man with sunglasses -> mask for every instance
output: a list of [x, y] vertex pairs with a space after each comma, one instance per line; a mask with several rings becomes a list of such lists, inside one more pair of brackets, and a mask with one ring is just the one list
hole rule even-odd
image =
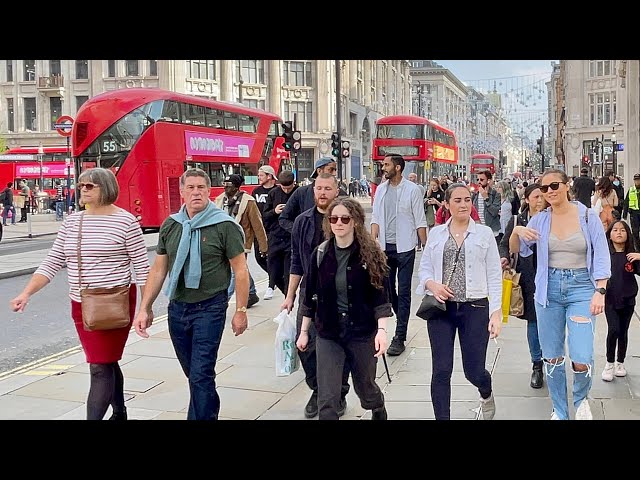
[[[410, 313], [412, 292], [411, 287], [417, 245], [423, 248], [426, 243], [426, 232], [427, 224], [423, 201], [423, 195], [418, 185], [404, 178], [402, 174], [406, 163], [402, 156], [393, 154], [384, 158], [382, 168], [386, 180], [377, 187], [372, 210], [371, 231], [373, 238], [377, 239], [386, 255], [389, 268], [389, 274], [391, 301], [397, 320], [395, 334], [387, 352], [391, 356], [398, 356], [404, 351]], [[397, 293], [396, 290], [396, 274], [397, 276]]]
[[[332, 202], [338, 195], [338, 183], [336, 177], [331, 173], [319, 173], [313, 184], [314, 206], [305, 211], [296, 217], [293, 226], [291, 237], [291, 260], [289, 282], [286, 298], [281, 307], [291, 313], [296, 296], [296, 292], [300, 286], [299, 298], [305, 299], [306, 281], [310, 266], [314, 249], [324, 241], [323, 223], [326, 211]], [[308, 343], [306, 349], [298, 352], [305, 375], [305, 381], [313, 392], [304, 410], [305, 417], [312, 418], [318, 414], [318, 396], [317, 367], [315, 345], [316, 331], [312, 322], [308, 331]], [[338, 415], [343, 416], [346, 410], [346, 396], [350, 388], [348, 381], [350, 368], [346, 360], [343, 371], [341, 398], [338, 409]], [[296, 324], [297, 326], [296, 343], [301, 332], [303, 313], [299, 301]], [[286, 204], [288, 205], [294, 195], [305, 187], [299, 187]]]
[[476, 209], [480, 218], [480, 223], [491, 228], [497, 243], [501, 227], [500, 223], [501, 195], [490, 185], [492, 178], [492, 173], [487, 170], [478, 173], [478, 187], [472, 196], [472, 204]]
[[[314, 181], [308, 185], [302, 186], [297, 189], [288, 201], [278, 220], [280, 224], [287, 232], [291, 233], [295, 219], [302, 213], [315, 206], [314, 193]], [[331, 157], [323, 157], [315, 162], [315, 169], [310, 178], [315, 179], [321, 174], [326, 173], [337, 176], [337, 165], [335, 160]], [[339, 187], [338, 196], [348, 196], [347, 192], [343, 189]]]

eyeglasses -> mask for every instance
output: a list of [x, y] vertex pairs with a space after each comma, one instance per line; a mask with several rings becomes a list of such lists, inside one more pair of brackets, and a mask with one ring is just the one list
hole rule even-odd
[[328, 216], [329, 220], [331, 224], [336, 224], [340, 218], [342, 224], [346, 225], [350, 223], [352, 217], [350, 216]]
[[93, 190], [95, 187], [99, 187], [99, 185], [94, 183], [78, 183], [78, 189], [81, 190], [84, 188], [89, 191]]
[[558, 189], [560, 184], [566, 184], [566, 182], [552, 182], [548, 185], [541, 185], [539, 188], [542, 193], [547, 193], [550, 187], [553, 191], [559, 190]]

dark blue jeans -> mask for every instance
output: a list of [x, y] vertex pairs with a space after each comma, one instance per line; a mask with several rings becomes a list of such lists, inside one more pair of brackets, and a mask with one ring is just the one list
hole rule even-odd
[[427, 325], [432, 355], [432, 367], [431, 396], [436, 420], [450, 420], [451, 377], [453, 372], [454, 362], [454, 346], [456, 331], [458, 332], [464, 373], [467, 380], [477, 387], [482, 398], [488, 398], [492, 391], [491, 375], [486, 368], [486, 355], [489, 338], [488, 326], [489, 320], [489, 308], [487, 299], [483, 299], [464, 303], [447, 302], [447, 310], [427, 321]]
[[[411, 288], [415, 256], [415, 249], [401, 253], [397, 253], [396, 244], [386, 244], [385, 252], [388, 259], [390, 285], [391, 301], [397, 320], [394, 338], [402, 342], [406, 341], [407, 331], [411, 305]], [[396, 274], [397, 276], [397, 292], [396, 289]]]
[[168, 311], [169, 333], [178, 359], [185, 374], [188, 379], [190, 392], [190, 400], [187, 420], [217, 420], [220, 408], [220, 399], [216, 390], [215, 377], [215, 366], [225, 324], [228, 297], [226, 291], [221, 291], [209, 299], [196, 303], [181, 302], [172, 300], [169, 304]]

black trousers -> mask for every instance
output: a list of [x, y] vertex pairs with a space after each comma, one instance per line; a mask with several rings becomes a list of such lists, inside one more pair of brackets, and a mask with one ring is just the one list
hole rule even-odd
[[362, 408], [369, 410], [380, 408], [384, 406], [384, 397], [376, 381], [377, 358], [375, 356], [375, 333], [365, 338], [338, 340], [325, 339], [320, 336], [316, 337], [317, 373], [319, 420], [338, 420], [338, 407], [342, 392], [341, 382], [344, 371], [344, 366], [348, 363], [351, 368], [351, 373], [354, 389], [360, 400]]
[[[626, 355], [628, 343], [628, 333], [630, 322], [634, 312], [634, 305], [628, 305], [621, 308], [615, 308], [605, 303], [605, 314], [608, 326], [608, 331], [606, 341], [606, 358], [608, 363], [614, 363], [614, 360], [620, 363], [624, 362]], [[616, 345], [617, 347], [617, 357], [616, 354]]]
[[[305, 381], [309, 387], [314, 393], [318, 394], [317, 366], [316, 345], [316, 339], [317, 335], [313, 320], [309, 326], [307, 350], [303, 352], [298, 349], [298, 353], [305, 375]], [[350, 388], [348, 381], [350, 370], [348, 361], [346, 361], [343, 368], [342, 379], [342, 397], [346, 396]], [[298, 308], [296, 320], [296, 343], [300, 334], [303, 317], [299, 308]], [[299, 298], [302, 299], [305, 295], [305, 289], [301, 288], [299, 292]]]
[[487, 299], [461, 303], [446, 301], [447, 310], [427, 321], [427, 326], [431, 348], [432, 362], [431, 396], [436, 420], [450, 420], [451, 379], [454, 363], [454, 347], [456, 332], [458, 333], [464, 373], [467, 380], [477, 387], [482, 398], [488, 398], [492, 391], [492, 381], [490, 373], [486, 370], [486, 355], [489, 338], [488, 326], [489, 322], [489, 307]]
[[269, 249], [267, 259], [267, 263], [269, 278], [269, 285], [272, 289], [275, 285], [286, 297], [288, 286], [289, 276], [291, 256], [290, 244], [288, 248], [285, 247], [274, 250]]
[[628, 211], [634, 244], [636, 251], [640, 251], [640, 211], [636, 210], [630, 210]]

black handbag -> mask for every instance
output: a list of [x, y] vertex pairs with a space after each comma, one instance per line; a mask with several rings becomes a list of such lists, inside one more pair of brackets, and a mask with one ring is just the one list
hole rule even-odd
[[[428, 320], [441, 313], [442, 312], [446, 312], [446, 302], [441, 302], [436, 299], [434, 295], [425, 294], [417, 311], [416, 315], [424, 320]], [[446, 284], [447, 286], [451, 280], [457, 266], [460, 252], [463, 245], [469, 233], [467, 233], [457, 250], [453, 268]], [[427, 254], [426, 250], [422, 255]]]

